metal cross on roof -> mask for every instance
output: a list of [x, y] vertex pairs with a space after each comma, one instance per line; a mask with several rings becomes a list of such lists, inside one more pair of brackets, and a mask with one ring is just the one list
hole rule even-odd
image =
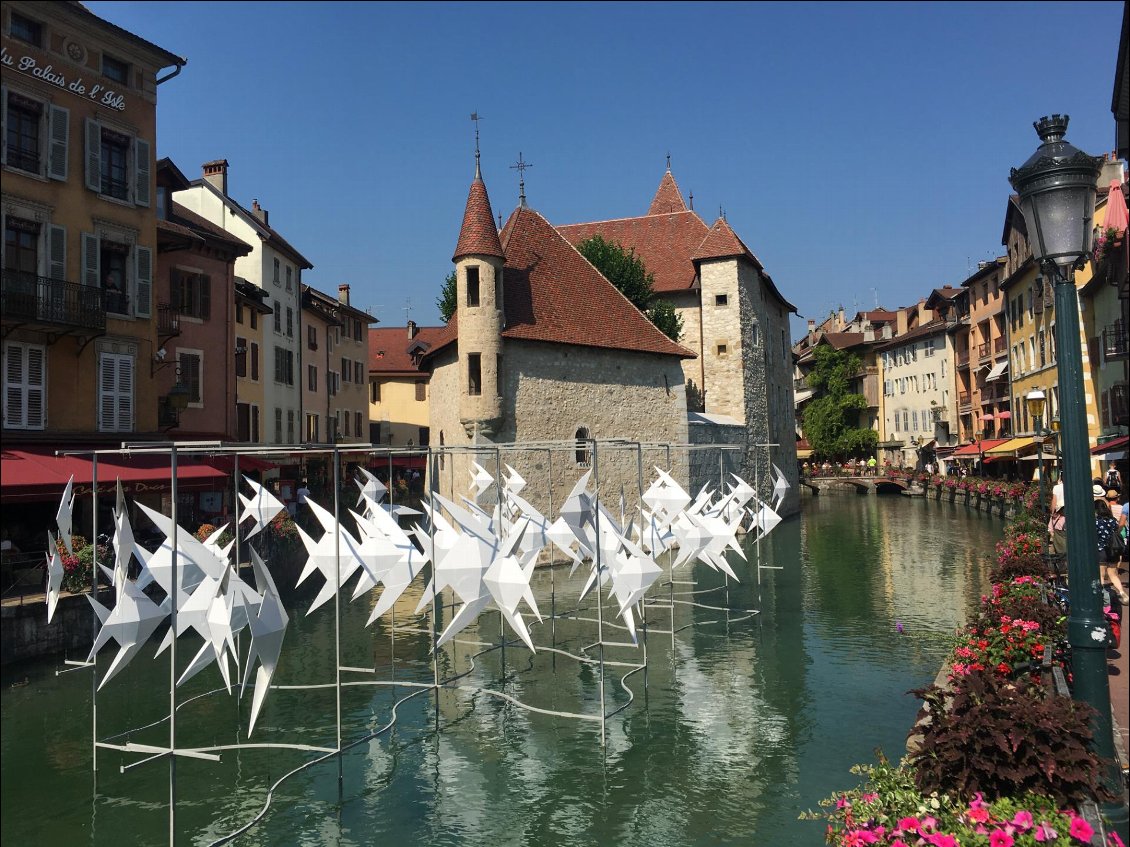
[[472, 112], [470, 116], [475, 125], [475, 151], [476, 177], [481, 177], [480, 166], [479, 125], [480, 117], [477, 112]]
[[520, 207], [525, 208], [527, 204], [524, 189], [524, 170], [533, 166], [532, 164], [524, 162], [520, 151], [517, 163], [509, 167], [518, 170], [520, 178], [520, 195], [519, 197]]

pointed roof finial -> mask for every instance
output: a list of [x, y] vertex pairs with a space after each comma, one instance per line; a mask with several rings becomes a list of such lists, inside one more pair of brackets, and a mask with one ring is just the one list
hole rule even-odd
[[526, 208], [527, 204], [524, 189], [524, 170], [533, 166], [523, 161], [522, 152], [520, 152], [517, 163], [509, 167], [518, 170], [520, 177], [520, 187], [519, 204], [521, 208]]
[[691, 212], [694, 209], [693, 204], [694, 195], [693, 194], [693, 189], [692, 189], [689, 194], [689, 205]]
[[666, 155], [666, 168], [667, 172], [671, 172], [671, 154], [668, 152]]
[[724, 222], [726, 219], [726, 214], [724, 208], [720, 203], [719, 208], [719, 216]]
[[480, 160], [479, 133], [479, 123], [480, 117], [477, 112], [472, 112], [470, 116], [475, 125], [475, 179], [481, 179]]

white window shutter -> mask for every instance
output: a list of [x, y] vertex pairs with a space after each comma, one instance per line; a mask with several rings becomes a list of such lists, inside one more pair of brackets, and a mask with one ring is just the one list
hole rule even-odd
[[111, 354], [102, 354], [99, 363], [99, 431], [108, 431], [114, 429], [116, 406], [116, 365], [115, 356]]
[[135, 137], [134, 142], [135, 164], [135, 184], [134, 201], [137, 205], [150, 206], [151, 155], [151, 143]]
[[58, 225], [49, 225], [47, 242], [48, 268], [48, 277], [55, 280], [66, 280], [66, 228]]
[[81, 233], [82, 249], [81, 283], [87, 286], [100, 287], [100, 239], [95, 235], [87, 233]]
[[129, 356], [118, 356], [117, 405], [117, 430], [128, 432], [133, 431], [133, 379], [134, 359]]
[[46, 350], [42, 347], [29, 345], [26, 349], [26, 417], [25, 424], [28, 429], [43, 429], [45, 425], [46, 411]]
[[3, 419], [5, 428], [24, 428], [24, 390], [25, 378], [24, 355], [25, 348], [22, 344], [10, 343], [5, 345], [4, 356], [4, 372]]
[[152, 252], [150, 248], [137, 246], [135, 250], [135, 297], [136, 301], [135, 314], [140, 317], [147, 317], [151, 316], [152, 278]]
[[100, 124], [88, 118], [85, 123], [85, 173], [86, 187], [101, 194], [101, 129]]
[[47, 169], [47, 174], [49, 178], [56, 180], [67, 181], [68, 171], [69, 115], [69, 109], [52, 105], [50, 109], [49, 150]]

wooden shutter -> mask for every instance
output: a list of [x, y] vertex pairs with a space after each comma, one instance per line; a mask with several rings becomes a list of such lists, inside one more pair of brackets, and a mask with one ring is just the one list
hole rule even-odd
[[210, 277], [206, 275], [199, 275], [199, 317], [205, 320], [210, 319]]
[[82, 284], [96, 288], [100, 287], [100, 241], [97, 236], [87, 233], [81, 233], [82, 255], [81, 280]]
[[24, 406], [25, 367], [24, 356], [24, 345], [15, 343], [5, 344], [4, 357], [4, 378], [3, 419], [5, 428], [23, 428], [25, 419]]
[[101, 127], [97, 122], [88, 118], [85, 122], [85, 179], [87, 188], [101, 194]]
[[49, 149], [47, 167], [47, 175], [50, 179], [66, 181], [68, 176], [69, 113], [68, 109], [52, 105], [49, 108]]
[[99, 423], [99, 431], [108, 431], [114, 429], [116, 421], [117, 380], [116, 355], [103, 353], [99, 359]]
[[251, 379], [257, 381], [259, 380], [259, 345], [255, 343], [250, 344], [251, 368]]
[[0, 87], [0, 163], [6, 163], [7, 141], [7, 107], [8, 91], [6, 87]]
[[25, 425], [27, 429], [43, 429], [45, 425], [46, 411], [46, 348], [29, 345], [25, 347], [26, 359], [25, 386], [26, 408]]
[[56, 280], [66, 280], [66, 228], [58, 225], [49, 225], [47, 234], [48, 276]]
[[139, 317], [150, 317], [152, 309], [151, 305], [152, 289], [152, 252], [150, 248], [138, 246], [135, 250], [135, 314]]
[[151, 189], [150, 185], [152, 172], [151, 157], [151, 146], [149, 142], [135, 137], [134, 141], [135, 167], [135, 182], [134, 201], [137, 205], [149, 206], [151, 201]]
[[123, 355], [117, 357], [117, 427], [118, 431], [133, 431], [133, 388], [134, 362], [132, 357]]

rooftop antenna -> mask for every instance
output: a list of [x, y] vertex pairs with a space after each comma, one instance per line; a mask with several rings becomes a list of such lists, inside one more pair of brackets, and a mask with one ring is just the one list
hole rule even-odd
[[406, 325], [410, 318], [410, 311], [412, 307], [411, 298], [406, 298], [405, 303], [404, 310], [406, 314]]
[[481, 179], [480, 162], [479, 129], [479, 123], [480, 117], [476, 111], [471, 113], [470, 117], [475, 125], [475, 178]]
[[879, 303], [877, 291], [877, 288], [872, 288], [871, 290], [873, 294], [874, 305], [874, 309], [877, 310], [879, 309]]
[[533, 166], [523, 161], [522, 151], [520, 151], [517, 163], [509, 167], [518, 170], [520, 177], [520, 188], [519, 203], [521, 208], [526, 208], [527, 204], [524, 189], [524, 170]]

